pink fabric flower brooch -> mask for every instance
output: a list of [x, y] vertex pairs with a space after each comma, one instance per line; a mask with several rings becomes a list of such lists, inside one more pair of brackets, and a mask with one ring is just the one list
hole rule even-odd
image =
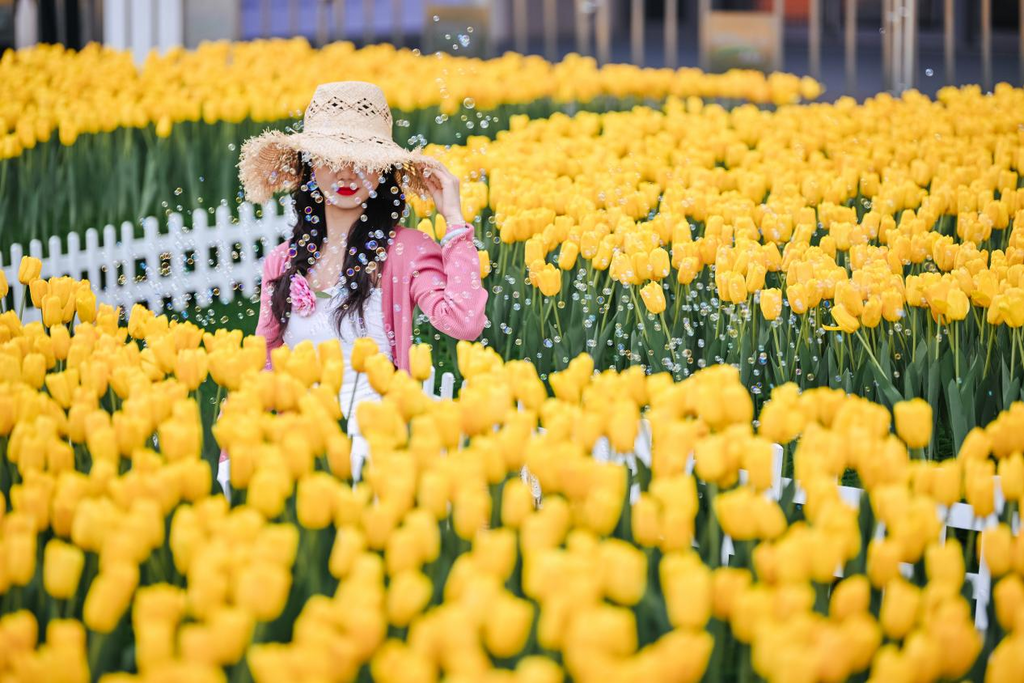
[[296, 274], [291, 277], [290, 284], [290, 296], [292, 304], [292, 311], [300, 316], [307, 317], [315, 311], [316, 305], [316, 298], [310, 287], [306, 278], [299, 274]]

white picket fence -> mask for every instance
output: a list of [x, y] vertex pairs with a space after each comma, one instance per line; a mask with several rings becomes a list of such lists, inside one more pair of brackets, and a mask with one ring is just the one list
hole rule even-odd
[[[69, 234], [65, 251], [59, 237], [50, 237], [45, 252], [41, 240], [31, 240], [27, 254], [42, 260], [42, 277], [68, 275], [88, 278], [100, 302], [122, 307], [127, 315], [134, 303], [143, 303], [156, 312], [163, 310], [166, 299], [175, 311], [183, 310], [192, 296], [198, 306], [208, 306], [215, 298], [224, 303], [230, 302], [238, 292], [250, 298], [256, 293], [261, 273], [256, 244], [262, 243], [264, 255], [291, 232], [292, 212], [282, 204], [271, 202], [263, 205], [261, 218], [257, 218], [254, 204], [240, 204], [238, 220], [234, 219], [226, 206], [217, 207], [212, 224], [208, 211], [199, 209], [191, 213], [191, 225], [186, 225], [184, 216], [178, 213], [169, 214], [163, 231], [157, 217], [147, 217], [142, 222], [142, 237], [136, 237], [136, 227], [130, 222], [123, 223], [119, 230], [110, 224], [100, 230], [91, 228], [84, 232], [84, 245], [78, 232]], [[17, 272], [24, 250], [19, 243], [10, 250], [10, 260], [6, 262], [0, 253], [0, 264], [12, 286], [15, 310], [20, 310], [23, 288], [17, 281]], [[26, 304], [24, 318], [26, 322], [39, 318], [39, 312]]]
[[[969, 504], [956, 503], [948, 508], [942, 505], [937, 506], [936, 513], [943, 523], [939, 538], [944, 542], [950, 530], [966, 530], [978, 533], [997, 524], [1006, 504], [999, 482], [999, 477], [995, 477], [995, 512], [984, 518], [978, 518]], [[978, 571], [972, 572], [969, 567], [965, 577], [973, 589], [975, 626], [980, 630], [986, 629], [988, 624], [987, 608], [991, 595], [991, 575], [983, 557], [982, 541], [979, 535], [976, 548]], [[637, 459], [650, 466], [651, 461], [651, 429], [646, 420], [642, 420], [633, 452], [611, 456], [607, 440], [603, 437], [594, 448], [593, 456], [597, 459], [624, 463], [635, 471]], [[765, 495], [777, 502], [793, 480], [782, 476], [783, 460], [783, 448], [777, 444], [773, 444], [772, 485]], [[839, 493], [844, 502], [857, 510], [864, 491], [855, 487], [839, 486]], [[721, 547], [721, 562], [726, 565], [734, 552], [733, 540], [725, 535]], [[1010, 525], [1015, 536], [1021, 532], [1021, 517], [1019, 512], [1015, 512]], [[803, 505], [806, 501], [806, 492], [797, 484], [793, 502]], [[911, 578], [914, 566], [901, 562], [900, 571], [905, 578]], [[695, 463], [692, 453], [687, 460], [686, 473], [692, 474]], [[878, 523], [874, 533], [875, 538], [883, 537], [885, 532], [884, 524]], [[634, 502], [639, 494], [639, 485], [635, 484], [630, 499]], [[740, 470], [740, 482], [746, 482], [747, 472]], [[843, 569], [839, 566], [834, 574], [837, 578], [843, 576]]]

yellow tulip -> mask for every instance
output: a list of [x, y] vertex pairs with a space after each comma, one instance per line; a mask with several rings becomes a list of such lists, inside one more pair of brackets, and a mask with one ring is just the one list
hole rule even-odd
[[19, 282], [23, 285], [28, 285], [40, 277], [42, 266], [41, 260], [37, 258], [29, 256], [23, 256], [19, 265], [18, 278]]
[[777, 288], [761, 289], [759, 304], [761, 312], [765, 320], [772, 321], [778, 318], [781, 313], [782, 307], [782, 291]]
[[381, 394], [386, 394], [391, 385], [392, 379], [395, 373], [395, 367], [389, 358], [383, 354], [379, 353], [366, 359], [365, 364], [365, 370], [371, 386], [374, 390]]
[[431, 353], [431, 346], [428, 344], [415, 344], [410, 349], [410, 373], [413, 379], [421, 382], [427, 380], [430, 376], [433, 369]]
[[920, 594], [920, 589], [901, 578], [896, 578], [889, 581], [886, 585], [883, 600], [879, 617], [879, 621], [886, 636], [892, 639], [899, 640], [905, 637], [917, 623], [919, 606], [921, 601]]
[[981, 551], [991, 575], [996, 578], [1003, 576], [1011, 569], [1011, 550], [1015, 541], [1007, 524], [1001, 523], [983, 530], [981, 538]]
[[63, 542], [58, 539], [51, 539], [47, 544], [44, 551], [44, 586], [48, 594], [55, 599], [67, 599], [74, 595], [78, 589], [80, 576], [84, 565], [84, 554], [80, 548]]
[[478, 250], [479, 272], [481, 280], [485, 279], [491, 273], [491, 264], [489, 254], [486, 250]]
[[908, 401], [903, 401], [896, 404], [893, 409], [897, 434], [909, 448], [925, 448], [931, 440], [933, 418], [931, 406], [924, 399], [915, 398]]
[[375, 342], [370, 337], [360, 337], [354, 342], [350, 360], [350, 364], [354, 371], [358, 373], [364, 373], [366, 370], [366, 363], [367, 359], [380, 352]]
[[483, 627], [483, 639], [488, 651], [498, 658], [508, 659], [521, 652], [526, 643], [533, 623], [534, 609], [531, 602], [502, 592], [491, 604], [485, 615]]
[[175, 375], [180, 382], [190, 391], [195, 391], [206, 379], [208, 372], [208, 359], [204, 348], [196, 349], [182, 349], [178, 351], [174, 369]]
[[83, 621], [90, 630], [103, 634], [112, 632], [127, 610], [139, 579], [139, 571], [135, 565], [125, 562], [118, 562], [102, 569], [93, 580], [86, 596], [83, 611]]
[[48, 295], [50, 291], [50, 286], [48, 281], [40, 278], [37, 278], [30, 281], [29, 288], [30, 299], [33, 306], [42, 310], [44, 300]]
[[611, 601], [620, 605], [629, 606], [637, 604], [643, 596], [647, 587], [647, 556], [632, 544], [616, 539], [609, 539], [602, 542], [599, 548], [600, 565], [602, 569], [604, 592]]
[[302, 478], [297, 484], [296, 510], [298, 522], [305, 528], [315, 530], [326, 528], [332, 521], [334, 516], [333, 503], [336, 486], [336, 481], [331, 475], [321, 472], [309, 474]]
[[291, 572], [282, 566], [264, 561], [254, 563], [244, 567], [232, 587], [235, 603], [252, 615], [255, 620], [261, 622], [271, 621], [278, 617], [284, 608], [291, 586]]
[[558, 266], [561, 270], [566, 271], [570, 270], [574, 267], [581, 248], [574, 242], [568, 241], [563, 243], [559, 251], [558, 260]]
[[641, 297], [648, 311], [652, 314], [657, 315], [662, 313], [666, 307], [666, 302], [662, 286], [659, 282], [651, 281], [640, 290]]
[[855, 332], [859, 329], [860, 324], [857, 318], [849, 312], [843, 304], [837, 304], [832, 307], [831, 312], [833, 318], [836, 322], [838, 326], [822, 326], [828, 330], [838, 330], [848, 334]]
[[428, 604], [433, 594], [433, 586], [430, 580], [418, 570], [407, 570], [393, 577], [387, 592], [387, 609], [388, 619], [391, 624], [400, 628], [407, 626]]

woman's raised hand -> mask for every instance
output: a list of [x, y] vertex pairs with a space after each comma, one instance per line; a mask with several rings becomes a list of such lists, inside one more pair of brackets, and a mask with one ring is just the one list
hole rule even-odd
[[461, 206], [460, 189], [460, 180], [446, 168], [442, 166], [438, 168], [430, 168], [430, 175], [425, 177], [425, 184], [434, 202], [438, 212], [443, 216], [448, 225], [464, 223]]

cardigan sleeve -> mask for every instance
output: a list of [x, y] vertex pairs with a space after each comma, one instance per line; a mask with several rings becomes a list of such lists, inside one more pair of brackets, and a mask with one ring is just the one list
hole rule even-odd
[[281, 345], [280, 332], [280, 326], [271, 309], [271, 283], [281, 275], [285, 267], [288, 242], [284, 242], [273, 249], [264, 260], [260, 292], [260, 308], [255, 334], [262, 336], [267, 340], [267, 356], [266, 367], [270, 369], [270, 351], [274, 348]]
[[479, 258], [473, 242], [471, 230], [467, 230], [440, 246], [424, 233], [413, 231], [409, 269], [411, 273], [410, 292], [412, 301], [428, 318], [433, 326], [443, 333], [460, 340], [475, 340], [481, 333], [487, 320], [485, 310], [488, 294], [481, 284]]

